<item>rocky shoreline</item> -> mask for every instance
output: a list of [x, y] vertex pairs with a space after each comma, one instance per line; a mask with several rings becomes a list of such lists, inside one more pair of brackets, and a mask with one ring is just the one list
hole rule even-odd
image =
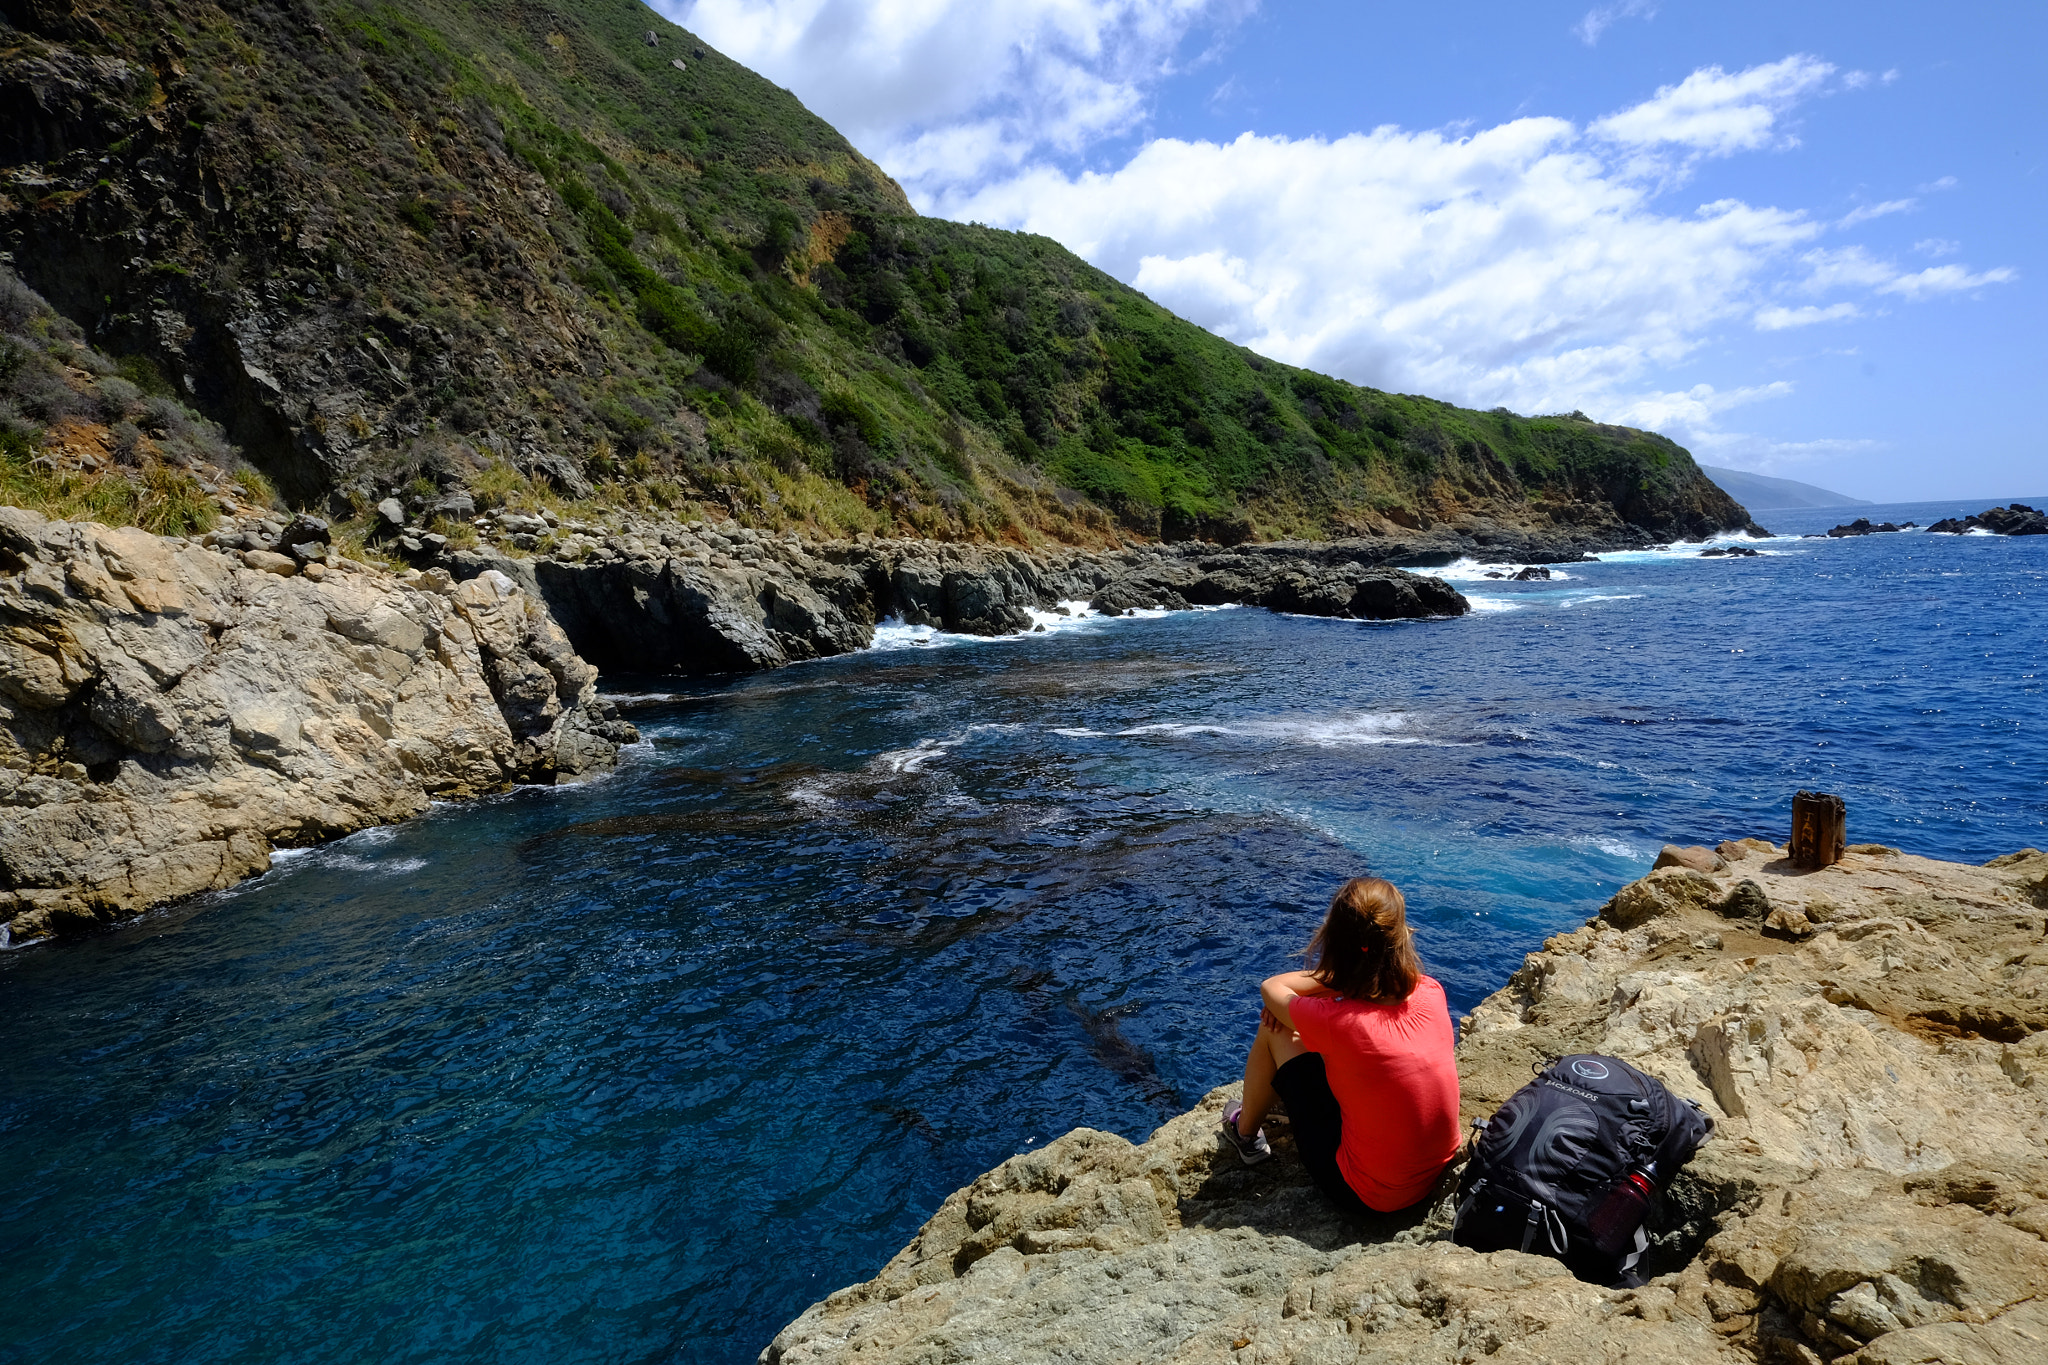
[[1531, 527], [1471, 518], [1413, 534], [1323, 542], [1140, 544], [1105, 551], [873, 538], [812, 542], [726, 523], [623, 517], [612, 527], [579, 529], [533, 513], [486, 518], [482, 544], [454, 549], [390, 516], [385, 545], [423, 566], [397, 573], [340, 555], [327, 522], [222, 503], [229, 519], [200, 537], [163, 537], [0, 508], [0, 800], [12, 817], [0, 840], [0, 932], [9, 944], [86, 931], [267, 869], [271, 848], [302, 846], [422, 812], [429, 800], [477, 795], [517, 783], [572, 781], [609, 768], [634, 733], [596, 693], [597, 671], [695, 675], [756, 671], [867, 648], [884, 619], [991, 637], [1038, 628], [1034, 612], [1092, 610], [1108, 614], [1234, 604], [1365, 621], [1460, 616], [1470, 604], [1444, 580], [1406, 570], [1467, 559], [1541, 566], [1656, 542], [1635, 526]]
[[1754, 839], [1667, 853], [1581, 929], [1552, 938], [1462, 1024], [1459, 1063], [1466, 1116], [1485, 1117], [1546, 1058], [1584, 1050], [1622, 1056], [1708, 1108], [1718, 1130], [1663, 1199], [1642, 1289], [1614, 1290], [1582, 1283], [1546, 1257], [1465, 1251], [1448, 1241], [1451, 1176], [1419, 1210], [1360, 1226], [1337, 1218], [1307, 1184], [1282, 1125], [1269, 1164], [1244, 1169], [1214, 1131], [1231, 1085], [1138, 1144], [1083, 1128], [1006, 1162], [954, 1194], [874, 1279], [832, 1293], [782, 1330], [760, 1356], [763, 1363], [1102, 1360], [1342, 1365], [1352, 1361], [1653, 1360], [1909, 1365], [1930, 1361], [2028, 1362], [2048, 1355], [2048, 854], [2029, 849], [1975, 868], [1857, 844], [1832, 868], [1799, 872], [1774, 844]]
[[430, 800], [480, 795], [520, 782], [571, 782], [611, 768], [620, 745], [638, 737], [596, 693], [596, 671], [579, 658], [541, 604], [504, 575], [486, 572], [458, 585], [445, 571], [394, 575], [307, 546], [309, 557], [219, 547], [0, 508], [0, 926], [0, 945], [87, 931], [171, 900], [230, 885], [268, 867], [272, 848], [312, 843], [424, 812]]
[[[434, 566], [397, 573], [339, 555], [326, 522], [236, 509], [222, 526], [192, 539], [45, 518], [0, 508], [0, 802], [11, 816], [0, 838], [0, 945], [84, 932], [267, 869], [272, 848], [302, 846], [420, 813], [430, 800], [475, 796], [517, 783], [573, 781], [610, 768], [634, 732], [596, 692], [597, 669], [692, 675], [756, 670], [866, 648], [885, 617], [983, 636], [1033, 629], [1034, 613], [1069, 601], [1109, 613], [1237, 602], [1320, 616], [1387, 619], [1461, 615], [1468, 603], [1444, 581], [1388, 566], [1391, 558], [1449, 560], [1475, 547], [1469, 540], [1042, 551], [871, 538], [814, 544], [731, 525], [638, 523], [566, 555], [515, 556], [490, 547], [434, 555]], [[1515, 551], [1577, 557], [1574, 545], [1513, 545]]]
[[[517, 556], [500, 544], [442, 553], [431, 559], [461, 580], [495, 569], [544, 600], [581, 655], [607, 671], [700, 674], [758, 670], [865, 648], [886, 617], [962, 634], [997, 635], [1033, 629], [1033, 612], [1079, 602], [1105, 613], [1236, 603], [1298, 614], [1378, 620], [1460, 615], [1469, 609], [1462, 595], [1438, 579], [1404, 571], [1472, 558], [1482, 562], [1539, 565], [1578, 562], [1593, 553], [1661, 543], [1638, 527], [1532, 528], [1475, 520], [1409, 536], [1219, 546], [1196, 542], [1135, 545], [1113, 550], [1012, 547], [874, 538], [813, 542], [725, 523], [638, 522], [597, 535], [568, 529], [552, 550]], [[521, 517], [507, 538], [540, 545], [529, 518]]]

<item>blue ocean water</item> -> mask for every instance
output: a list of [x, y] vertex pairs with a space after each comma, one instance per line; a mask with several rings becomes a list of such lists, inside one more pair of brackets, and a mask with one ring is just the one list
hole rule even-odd
[[[1480, 608], [1460, 621], [1364, 625], [1233, 610], [1063, 622], [1043, 635], [981, 643], [893, 629], [875, 652], [754, 677], [699, 683], [616, 679], [647, 739], [616, 776], [578, 789], [519, 791], [282, 859], [270, 875], [87, 942], [0, 954], [7, 1045], [0, 1053], [0, 1358], [45, 1361], [747, 1361], [807, 1303], [880, 1267], [947, 1193], [997, 1161], [1081, 1123], [1137, 1137], [1240, 1069], [1259, 977], [1291, 964], [1337, 881], [1368, 868], [1404, 886], [1427, 958], [1459, 1010], [1476, 1003], [1549, 933], [1577, 924], [1667, 842], [1784, 834], [1791, 792], [1809, 786], [1846, 797], [1852, 838], [1968, 861], [2048, 841], [2048, 540], [1907, 534], [1840, 541], [1776, 539], [1758, 559], [1700, 560], [1697, 546], [1608, 557], [1529, 584], [1447, 569]], [[1765, 523], [1794, 534], [1860, 515], [1927, 522], [1981, 503], [1774, 514]]]

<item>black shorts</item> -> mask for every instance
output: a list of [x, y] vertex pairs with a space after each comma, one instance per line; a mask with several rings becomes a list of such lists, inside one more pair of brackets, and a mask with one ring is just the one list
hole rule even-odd
[[1285, 1103], [1291, 1131], [1301, 1159], [1316, 1187], [1345, 1215], [1362, 1218], [1381, 1216], [1361, 1200], [1345, 1179], [1335, 1160], [1342, 1136], [1342, 1112], [1328, 1082], [1323, 1056], [1308, 1051], [1279, 1066], [1271, 1084]]

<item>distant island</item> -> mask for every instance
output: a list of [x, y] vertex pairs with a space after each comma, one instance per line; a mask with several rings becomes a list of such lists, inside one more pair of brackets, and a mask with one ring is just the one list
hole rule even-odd
[[1768, 511], [1817, 507], [1872, 505], [1870, 500], [1856, 498], [1810, 484], [1703, 464], [1699, 467], [1717, 486], [1751, 511]]

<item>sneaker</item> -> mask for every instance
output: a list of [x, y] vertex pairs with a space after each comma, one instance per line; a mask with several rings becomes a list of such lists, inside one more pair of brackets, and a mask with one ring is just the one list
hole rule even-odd
[[1222, 1119], [1221, 1130], [1244, 1164], [1248, 1167], [1262, 1163], [1274, 1155], [1262, 1129], [1247, 1139], [1239, 1134], [1237, 1124], [1242, 1109], [1241, 1105], [1234, 1104], [1227, 1108]]

